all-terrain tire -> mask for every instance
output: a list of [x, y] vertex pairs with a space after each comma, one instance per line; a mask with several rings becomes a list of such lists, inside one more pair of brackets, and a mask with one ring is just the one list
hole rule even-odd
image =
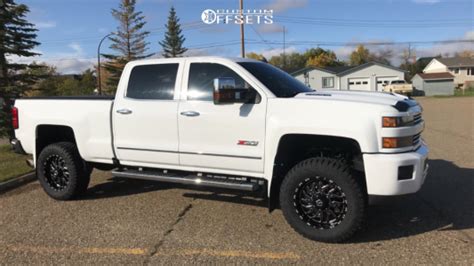
[[69, 200], [78, 197], [86, 191], [90, 180], [90, 173], [85, 167], [84, 162], [80, 156], [75, 144], [68, 142], [58, 142], [47, 146], [43, 149], [38, 157], [37, 164], [37, 176], [45, 192], [51, 197], [58, 200]]
[[365, 190], [362, 186], [351, 174], [350, 167], [340, 160], [322, 157], [306, 159], [299, 163], [288, 172], [283, 181], [280, 188], [280, 206], [287, 221], [295, 231], [310, 239], [325, 242], [341, 242], [351, 237], [356, 231], [360, 229], [366, 218], [367, 206], [367, 198]]

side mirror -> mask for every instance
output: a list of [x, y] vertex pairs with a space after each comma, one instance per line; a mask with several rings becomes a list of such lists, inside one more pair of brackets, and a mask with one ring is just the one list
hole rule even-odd
[[232, 77], [222, 77], [214, 79], [214, 91], [213, 96], [214, 104], [237, 103], [245, 103], [249, 102], [250, 90], [246, 89], [236, 88], [235, 81]]

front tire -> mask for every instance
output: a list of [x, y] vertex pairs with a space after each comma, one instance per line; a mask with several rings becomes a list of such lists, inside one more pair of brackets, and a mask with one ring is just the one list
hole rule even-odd
[[366, 196], [363, 188], [350, 173], [350, 168], [344, 162], [334, 159], [321, 157], [308, 159], [299, 163], [288, 172], [280, 188], [280, 204], [285, 218], [295, 231], [310, 239], [325, 242], [341, 242], [351, 237], [362, 225], [365, 220], [367, 208]]
[[85, 192], [90, 180], [90, 173], [84, 166], [84, 162], [80, 156], [76, 147], [73, 143], [67, 142], [60, 142], [49, 145], [42, 150], [38, 158], [37, 165], [37, 176], [45, 192], [51, 197], [58, 200], [69, 200], [81, 195]]

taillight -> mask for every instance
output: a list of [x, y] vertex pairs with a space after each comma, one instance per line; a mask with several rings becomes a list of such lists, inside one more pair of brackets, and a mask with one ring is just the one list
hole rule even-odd
[[19, 127], [19, 121], [18, 108], [14, 107], [13, 107], [11, 111], [12, 119], [12, 124], [14, 129], [18, 129]]

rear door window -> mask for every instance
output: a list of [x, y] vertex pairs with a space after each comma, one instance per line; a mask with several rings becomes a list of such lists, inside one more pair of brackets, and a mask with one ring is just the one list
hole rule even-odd
[[177, 73], [179, 64], [174, 63], [172, 64], [140, 65], [133, 68], [130, 75], [126, 96], [129, 98], [138, 99], [147, 99], [170, 100], [174, 99], [174, 93]]

